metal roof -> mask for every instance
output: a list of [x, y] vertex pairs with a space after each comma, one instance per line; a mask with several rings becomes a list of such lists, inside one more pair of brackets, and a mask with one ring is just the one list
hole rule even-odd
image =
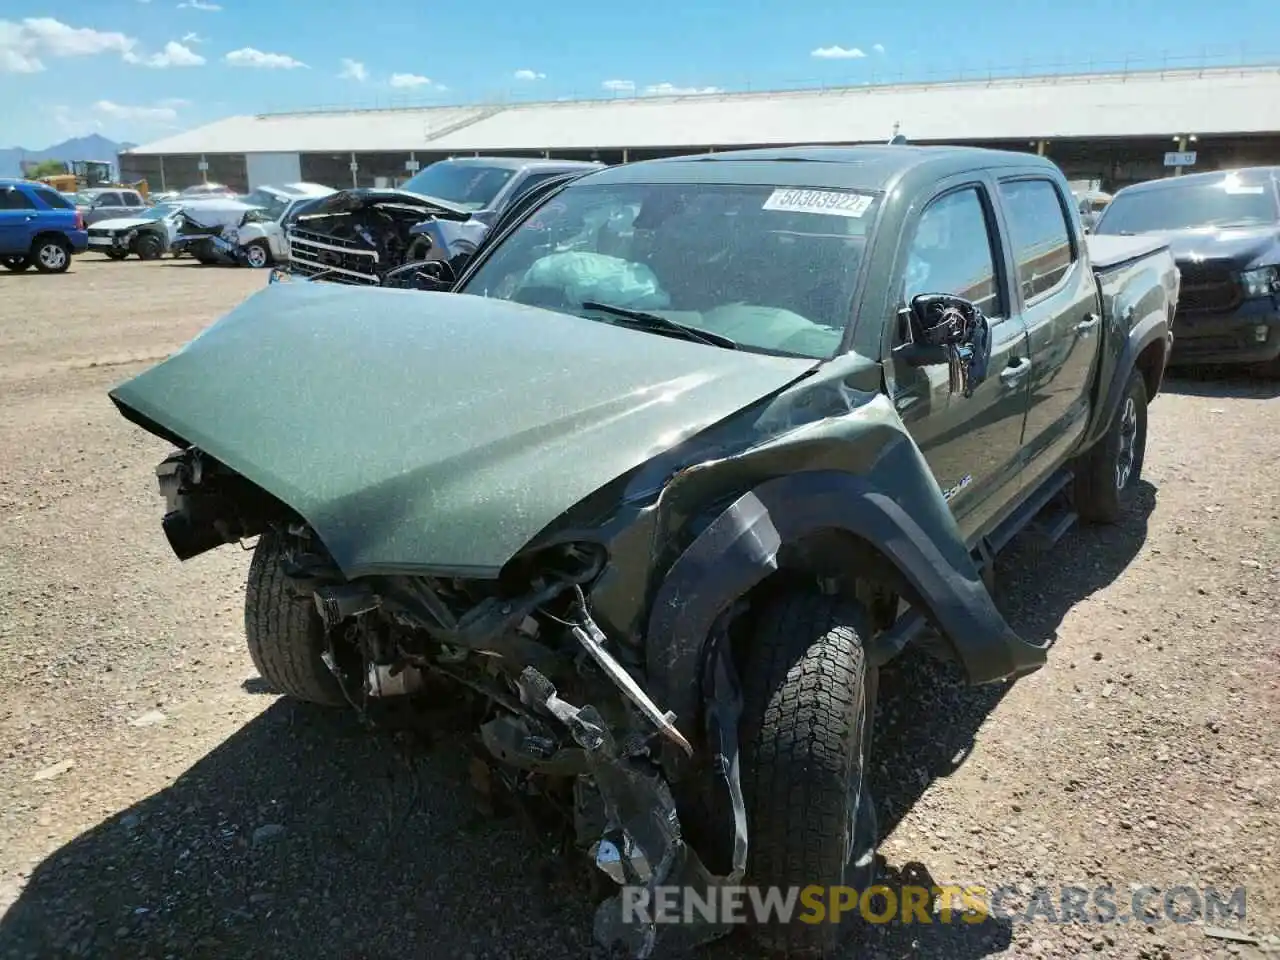
[[657, 159], [606, 167], [584, 178], [579, 184], [682, 182], [748, 184], [790, 184], [815, 188], [847, 189], [877, 192], [887, 190], [906, 173], [921, 174], [935, 180], [976, 168], [1035, 167], [1057, 172], [1058, 168], [1048, 159], [1024, 152], [945, 146], [864, 145], [849, 147], [828, 147], [816, 146], [743, 150]]
[[1280, 67], [1244, 67], [1020, 78], [984, 81], [862, 86], [785, 92], [720, 94], [498, 105], [236, 116], [127, 151], [133, 155], [273, 152], [452, 152], [756, 145], [803, 143], [885, 142], [897, 121], [911, 141], [966, 141], [1267, 133], [1280, 131]]

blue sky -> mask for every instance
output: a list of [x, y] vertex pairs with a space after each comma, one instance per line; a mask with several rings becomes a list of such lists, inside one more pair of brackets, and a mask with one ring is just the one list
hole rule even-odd
[[927, 0], [869, 5], [821, 0], [643, 0], [636, 2], [492, 0], [387, 5], [329, 0], [63, 0], [57, 3], [0, 0], [0, 145], [38, 148], [89, 131], [142, 143], [231, 114], [327, 106], [367, 106], [488, 100], [496, 98], [549, 99], [715, 88], [736, 89], [914, 79], [999, 67], [1118, 64], [1128, 56], [1155, 67], [1162, 57], [1238, 59], [1271, 54], [1257, 27], [1274, 22], [1274, 7], [1259, 0], [1235, 0], [1228, 16], [1206, 17], [1204, 3], [1185, 0], [1085, 0], [1014, 4], [992, 0]]

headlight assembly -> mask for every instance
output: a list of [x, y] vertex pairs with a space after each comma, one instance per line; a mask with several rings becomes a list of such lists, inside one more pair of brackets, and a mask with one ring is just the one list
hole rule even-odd
[[1274, 266], [1268, 266], [1241, 272], [1240, 278], [1246, 297], [1252, 298], [1257, 297], [1269, 296], [1280, 292], [1280, 271]]

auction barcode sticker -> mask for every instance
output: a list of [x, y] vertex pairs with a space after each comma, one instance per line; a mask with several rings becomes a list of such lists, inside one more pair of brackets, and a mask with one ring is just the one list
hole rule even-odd
[[872, 203], [873, 197], [866, 194], [843, 191], [831, 191], [788, 188], [775, 189], [763, 205], [762, 209], [789, 212], [813, 213], [856, 218], [862, 217]]

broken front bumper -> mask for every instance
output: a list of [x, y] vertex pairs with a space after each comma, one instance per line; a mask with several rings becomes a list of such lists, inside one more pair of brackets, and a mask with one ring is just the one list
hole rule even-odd
[[[657, 887], [670, 886], [705, 891], [717, 886], [738, 884], [745, 872], [748, 843], [744, 802], [739, 781], [737, 732], [742, 698], [726, 644], [712, 644], [705, 680], [707, 737], [715, 768], [727, 793], [732, 811], [733, 853], [731, 874], [722, 877], [711, 873], [684, 838], [672, 790], [650, 752], [651, 736], [618, 743], [599, 712], [592, 706], [577, 707], [560, 698], [550, 680], [530, 666], [521, 673], [518, 685], [522, 702], [562, 724], [585, 754], [587, 775], [580, 783], [589, 783], [605, 813], [604, 828], [590, 850], [597, 866], [623, 889], [598, 907], [594, 924], [595, 939], [605, 948], [621, 942], [637, 960], [653, 956], [660, 942], [668, 950], [695, 946], [726, 935], [729, 926], [708, 921], [659, 925], [650, 912], [634, 910], [634, 905], [654, 902]], [[687, 746], [668, 713], [655, 715], [625, 686], [630, 679], [602, 648], [598, 654], [581, 635], [579, 641], [668, 740]], [[581, 629], [591, 634], [589, 618]]]

